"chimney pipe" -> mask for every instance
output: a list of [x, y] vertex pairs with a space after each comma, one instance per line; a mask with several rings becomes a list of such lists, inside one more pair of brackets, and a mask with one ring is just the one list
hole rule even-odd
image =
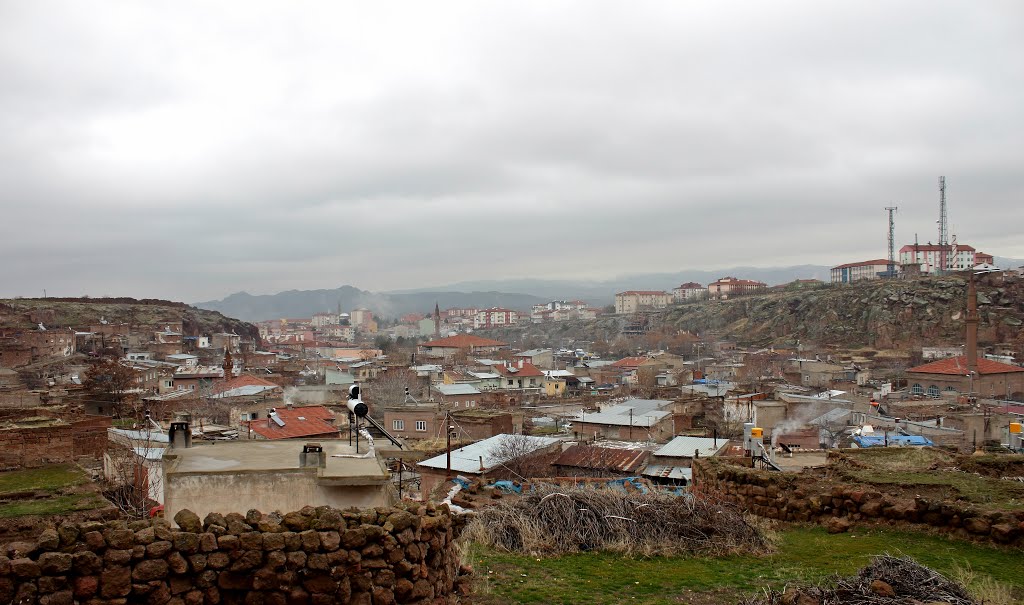
[[172, 422], [168, 432], [169, 444], [170, 448], [179, 449], [190, 448], [192, 444], [192, 438], [187, 417], [185, 419], [179, 418]]
[[969, 281], [966, 319], [967, 333], [966, 335], [967, 343], [966, 359], [969, 372], [977, 374], [978, 368], [978, 328], [979, 318], [977, 306], [977, 294], [974, 275], [972, 274]]
[[326, 458], [320, 443], [311, 442], [304, 445], [299, 458], [299, 464], [300, 468], [315, 467], [325, 467], [326, 463]]

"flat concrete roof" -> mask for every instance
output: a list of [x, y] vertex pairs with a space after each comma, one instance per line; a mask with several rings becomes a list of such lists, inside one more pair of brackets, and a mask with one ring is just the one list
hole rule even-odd
[[194, 442], [191, 448], [169, 448], [165, 454], [165, 472], [169, 474], [229, 474], [300, 470], [299, 457], [304, 445], [308, 443], [319, 443], [327, 457], [325, 466], [317, 469], [318, 483], [333, 485], [369, 485], [385, 483], [390, 476], [377, 456], [361, 457], [368, 451], [365, 440], [360, 441], [360, 453], [356, 455], [356, 447], [349, 445], [348, 440], [302, 439], [285, 439], [281, 440], [246, 440], [211, 442]]

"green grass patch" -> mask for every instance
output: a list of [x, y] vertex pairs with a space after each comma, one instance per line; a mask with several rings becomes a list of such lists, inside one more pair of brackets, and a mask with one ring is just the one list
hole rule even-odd
[[0, 473], [0, 495], [17, 492], [32, 491], [48, 491], [53, 492], [62, 488], [75, 486], [88, 482], [88, 478], [82, 470], [71, 465], [54, 465], [35, 469], [29, 469], [4, 472]]
[[820, 528], [797, 527], [779, 532], [778, 552], [768, 556], [741, 555], [718, 558], [694, 558], [672, 557], [636, 558], [604, 553], [585, 553], [542, 559], [487, 550], [477, 546], [468, 546], [465, 558], [474, 568], [478, 577], [477, 596], [480, 603], [504, 603], [601, 604], [630, 603], [658, 605], [686, 603], [729, 603], [768, 586], [780, 587], [787, 583], [816, 581], [832, 574], [851, 575], [868, 563], [872, 557], [880, 554], [907, 555], [944, 574], [951, 575], [959, 569], [970, 568], [979, 580], [987, 578], [1019, 587], [1024, 569], [1020, 552], [963, 542], [928, 534], [878, 529], [831, 535]]
[[0, 504], [0, 518], [5, 518], [29, 515], [53, 515], [73, 513], [79, 511], [90, 510], [106, 507], [109, 503], [97, 494], [73, 494], [37, 500], [18, 501], [6, 504]]

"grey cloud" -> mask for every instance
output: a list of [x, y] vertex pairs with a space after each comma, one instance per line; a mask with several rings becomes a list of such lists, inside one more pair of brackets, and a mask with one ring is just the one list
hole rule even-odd
[[[146, 3], [108, 8], [69, 2], [7, 3], [0, 10], [0, 257], [19, 259], [0, 270], [0, 295], [35, 293], [111, 293], [199, 300], [243, 289], [257, 293], [352, 284], [365, 289], [387, 289], [506, 277], [604, 277], [626, 273], [747, 265], [830, 264], [885, 255], [885, 205], [899, 203], [897, 232], [901, 242], [934, 239], [938, 174], [949, 177], [952, 221], [962, 240], [1001, 256], [1024, 256], [1011, 226], [1021, 224], [1024, 43], [1016, 30], [1024, 11], [1017, 2], [906, 2], [882, 5], [793, 1], [776, 3], [404, 3], [386, 5]], [[43, 223], [46, 237], [25, 227]]]

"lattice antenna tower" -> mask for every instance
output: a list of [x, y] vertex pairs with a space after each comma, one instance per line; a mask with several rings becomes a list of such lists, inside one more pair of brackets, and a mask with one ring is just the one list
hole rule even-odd
[[946, 197], [946, 182], [944, 176], [939, 176], [940, 205], [939, 234], [938, 246], [949, 246], [948, 235], [947, 204]]
[[888, 238], [888, 265], [887, 270], [889, 278], [895, 276], [895, 228], [894, 215], [898, 209], [898, 207], [894, 206], [885, 208], [888, 212], [889, 225]]

